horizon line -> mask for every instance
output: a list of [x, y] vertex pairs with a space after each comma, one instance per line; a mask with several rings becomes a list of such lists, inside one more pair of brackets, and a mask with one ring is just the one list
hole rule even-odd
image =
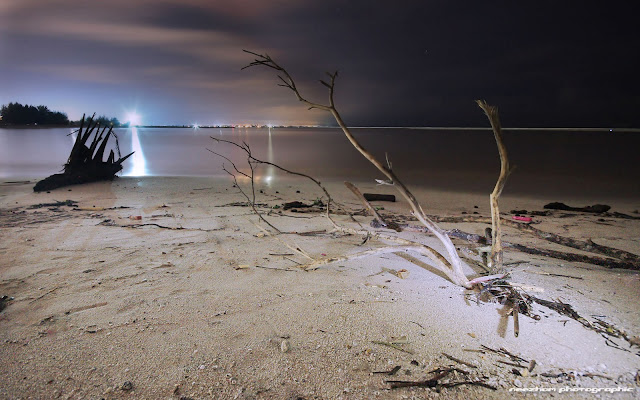
[[[501, 127], [505, 131], [571, 131], [594, 132], [631, 132], [636, 133], [640, 132], [640, 128], [606, 127]], [[458, 127], [432, 126], [353, 126], [348, 129], [403, 129], [426, 130], [456, 130], [479, 131], [491, 131], [492, 127], [474, 127], [462, 126]], [[305, 128], [328, 129], [340, 129], [340, 126], [320, 125], [274, 125], [269, 128]], [[186, 125], [154, 125], [138, 125], [139, 128], [167, 127], [182, 128], [193, 128], [194, 124]], [[208, 129], [211, 128], [226, 128], [224, 129], [235, 128], [232, 124], [224, 124], [222, 125], [198, 125], [198, 128]], [[267, 128], [267, 125], [255, 124], [261, 126], [252, 126], [249, 128]], [[237, 128], [248, 128], [243, 126], [237, 126]]]

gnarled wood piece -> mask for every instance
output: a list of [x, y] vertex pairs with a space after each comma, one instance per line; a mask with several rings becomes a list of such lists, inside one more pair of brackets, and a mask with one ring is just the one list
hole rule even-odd
[[[110, 127], [105, 137], [106, 125], [100, 132], [100, 123], [93, 121], [95, 114], [85, 122], [84, 114], [77, 137], [67, 162], [64, 167], [64, 172], [60, 174], [54, 174], [36, 183], [34, 187], [35, 192], [47, 191], [61, 187], [104, 180], [112, 180], [118, 172], [122, 170], [122, 163], [133, 154], [133, 152], [116, 160], [112, 149], [107, 161], [103, 161], [104, 154], [108, 140], [113, 133], [113, 127]], [[87, 148], [87, 143], [94, 130], [96, 131], [93, 139]]]

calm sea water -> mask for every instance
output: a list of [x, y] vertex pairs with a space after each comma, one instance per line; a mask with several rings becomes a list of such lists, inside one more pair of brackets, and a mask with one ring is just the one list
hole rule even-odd
[[[216, 142], [211, 137], [248, 144], [256, 158], [276, 163], [286, 168], [310, 174], [317, 177], [360, 180], [383, 177], [350, 144], [339, 129], [266, 128], [258, 129], [226, 129], [124, 128], [115, 130], [122, 154], [136, 152], [125, 164], [123, 175], [134, 176], [154, 175], [161, 176], [226, 176], [223, 167], [232, 168], [229, 162], [209, 152], [207, 148], [228, 156], [243, 172], [248, 170], [244, 153], [230, 145]], [[511, 162], [516, 168], [510, 177], [505, 192], [531, 193], [542, 189], [591, 196], [600, 192], [627, 197], [640, 197], [640, 133], [543, 131], [507, 131], [504, 135]], [[383, 160], [387, 153], [396, 173], [411, 184], [459, 190], [490, 192], [499, 172], [499, 158], [492, 131], [446, 131], [399, 128], [371, 129], [355, 129], [354, 133], [364, 146]], [[68, 156], [74, 139], [70, 128], [50, 129], [0, 129], [0, 179], [41, 178], [60, 171]], [[284, 174], [271, 167], [262, 166], [256, 170], [256, 179], [268, 182], [283, 178]]]

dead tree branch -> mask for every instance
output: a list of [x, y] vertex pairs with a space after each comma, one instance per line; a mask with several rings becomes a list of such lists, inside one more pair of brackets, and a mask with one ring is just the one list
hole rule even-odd
[[[226, 143], [239, 148], [247, 154], [249, 164], [260, 164], [272, 166], [288, 174], [305, 178], [310, 180], [319, 187], [327, 198], [326, 211], [326, 216], [327, 218], [335, 228], [339, 228], [335, 222], [331, 217], [331, 205], [335, 204], [338, 209], [342, 210], [345, 214], [350, 215], [353, 221], [357, 222], [349, 212], [340, 204], [334, 201], [326, 188], [322, 184], [321, 182], [309, 175], [284, 168], [277, 164], [255, 158], [247, 144], [240, 145], [232, 141], [216, 138], [211, 136], [209, 137], [219, 143]], [[228, 158], [220, 154], [209, 149], [206, 150], [231, 162]], [[253, 178], [241, 172], [232, 164], [237, 172], [249, 178], [253, 181]]]
[[278, 77], [281, 81], [280, 85], [292, 91], [299, 101], [303, 102], [311, 109], [315, 108], [330, 112], [352, 145], [370, 162], [382, 173], [387, 177], [390, 183], [394, 185], [401, 195], [408, 201], [414, 216], [434, 234], [443, 244], [449, 256], [448, 267], [444, 272], [453, 282], [464, 287], [470, 288], [469, 281], [463, 271], [463, 263], [450, 239], [443, 230], [428, 217], [411, 191], [402, 183], [390, 167], [379, 161], [356, 140], [335, 107], [334, 99], [335, 83], [338, 73], [326, 73], [330, 77], [330, 82], [320, 81], [329, 91], [329, 105], [310, 102], [302, 96], [290, 74], [267, 54], [260, 54], [244, 50], [246, 52], [256, 57], [246, 68], [256, 66], [264, 66], [278, 71]]
[[502, 192], [508, 176], [510, 172], [507, 151], [502, 138], [502, 131], [498, 113], [497, 107], [488, 105], [485, 100], [477, 100], [476, 102], [486, 115], [490, 122], [499, 152], [501, 167], [500, 174], [493, 191], [490, 195], [490, 201], [492, 221], [492, 244], [489, 268], [494, 272], [503, 272], [503, 251], [501, 241], [501, 233], [500, 216], [498, 202], [498, 198]]
[[247, 195], [238, 182], [235, 173], [231, 172], [223, 165], [223, 169], [227, 174], [231, 176], [234, 182], [234, 185], [246, 199], [255, 214], [266, 224], [278, 233], [282, 233], [279, 229], [269, 222], [264, 217], [256, 208], [254, 178], [254, 170], [251, 161], [251, 152], [248, 145], [242, 146], [232, 143], [247, 152], [248, 157], [248, 161], [251, 171], [250, 175], [239, 170], [233, 162], [228, 157], [208, 149], [205, 150], [224, 159], [231, 164], [236, 173], [246, 177], [251, 180], [252, 199]]

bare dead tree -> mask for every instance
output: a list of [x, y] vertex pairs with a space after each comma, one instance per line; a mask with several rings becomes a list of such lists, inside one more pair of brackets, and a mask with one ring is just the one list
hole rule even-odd
[[402, 181], [397, 177], [390, 164], [383, 164], [361, 145], [352, 134], [336, 108], [334, 100], [335, 82], [339, 72], [327, 73], [329, 81], [322, 80], [318, 81], [329, 90], [329, 104], [322, 104], [311, 102], [302, 96], [290, 74], [267, 54], [260, 54], [249, 51], [242, 50], [256, 57], [253, 62], [243, 68], [244, 69], [255, 66], [263, 66], [276, 70], [280, 81], [279, 86], [287, 88], [293, 92], [297, 99], [305, 104], [311, 109], [319, 109], [329, 112], [334, 118], [352, 145], [388, 179], [388, 183], [394, 186], [398, 191], [408, 202], [412, 210], [412, 214], [437, 237], [444, 246], [448, 255], [447, 266], [443, 271], [454, 283], [467, 288], [472, 286], [462, 270], [464, 265], [458, 254], [454, 245], [443, 229], [438, 226], [428, 217], [415, 197]]
[[501, 229], [498, 201], [510, 172], [507, 150], [502, 138], [502, 130], [499, 118], [497, 107], [488, 105], [485, 100], [476, 100], [478, 105], [489, 119], [494, 135], [499, 152], [501, 164], [500, 174], [493, 191], [490, 195], [490, 200], [492, 223], [492, 240], [491, 255], [488, 267], [494, 272], [503, 272], [503, 251], [501, 239], [502, 234]]

